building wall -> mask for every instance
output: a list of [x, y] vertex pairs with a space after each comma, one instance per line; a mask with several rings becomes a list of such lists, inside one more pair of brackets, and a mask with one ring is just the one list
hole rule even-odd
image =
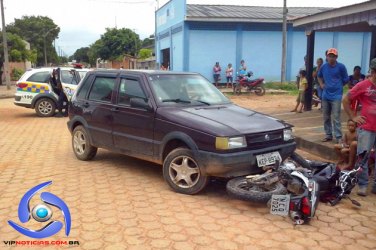
[[[225, 82], [225, 70], [228, 63], [232, 63], [235, 71], [239, 68], [241, 59], [245, 60], [249, 70], [254, 71], [254, 77], [263, 77], [268, 81], [280, 81], [281, 73], [282, 49], [282, 39], [281, 24], [274, 23], [237, 23], [189, 22], [185, 21], [185, 0], [172, 0], [157, 11], [157, 17], [160, 22], [156, 25], [156, 58], [157, 68], [162, 61], [161, 54], [162, 49], [170, 48], [170, 69], [176, 71], [188, 71], [200, 73], [213, 82], [213, 74], [212, 69], [216, 61], [222, 66], [222, 82]], [[344, 63], [350, 74], [355, 65], [361, 65], [363, 74], [367, 71], [369, 60], [371, 37], [371, 33], [355, 32], [350, 33], [342, 32], [316, 32], [314, 60], [314, 65], [318, 57], [325, 59], [325, 51], [332, 46], [339, 49], [339, 61]], [[287, 54], [286, 75], [287, 81], [295, 81], [299, 69], [304, 66], [304, 57], [306, 53], [307, 40], [304, 30], [295, 28], [289, 23], [287, 38]], [[169, 9], [169, 19], [167, 15], [167, 9]], [[162, 19], [164, 14], [167, 19]], [[174, 11], [171, 17], [171, 10]]]
[[198, 72], [205, 76], [208, 80], [213, 81], [213, 67], [216, 62], [219, 62], [222, 69], [222, 81], [225, 81], [225, 70], [228, 63], [232, 63], [234, 68], [236, 67], [236, 31], [227, 31], [205, 30], [190, 30], [189, 39], [189, 65], [188, 70], [192, 72]]
[[[281, 73], [282, 49], [282, 33], [279, 31], [256, 31], [242, 30], [238, 31], [218, 30], [189, 30], [189, 58], [188, 71], [199, 72], [211, 81], [213, 80], [212, 69], [216, 61], [220, 62], [222, 69], [222, 81], [225, 81], [225, 68], [228, 63], [232, 63], [236, 71], [240, 65], [240, 59], [244, 59], [249, 70], [253, 71], [255, 77], [263, 77], [268, 81], [280, 81]], [[316, 64], [316, 59], [322, 57], [325, 61], [325, 51], [331, 47], [336, 47], [339, 51], [339, 56], [338, 61], [344, 63], [351, 75], [354, 66], [361, 65], [363, 74], [367, 72], [369, 57], [370, 35], [366, 33], [358, 32], [347, 33], [343, 32], [316, 32], [315, 45], [314, 64]], [[288, 36], [288, 44], [286, 72], [287, 81], [295, 81], [300, 68], [304, 67], [304, 57], [306, 53], [307, 39], [304, 31], [295, 31], [291, 30]], [[236, 41], [240, 38], [240, 43]]]

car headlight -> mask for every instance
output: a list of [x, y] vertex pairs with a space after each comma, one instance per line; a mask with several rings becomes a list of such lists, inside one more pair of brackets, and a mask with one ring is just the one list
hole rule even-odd
[[284, 141], [288, 141], [293, 139], [293, 134], [291, 129], [284, 129], [283, 132], [283, 137]]
[[216, 149], [225, 150], [229, 149], [242, 148], [247, 146], [247, 144], [244, 136], [240, 136], [242, 137], [216, 137], [216, 141], [215, 143]]

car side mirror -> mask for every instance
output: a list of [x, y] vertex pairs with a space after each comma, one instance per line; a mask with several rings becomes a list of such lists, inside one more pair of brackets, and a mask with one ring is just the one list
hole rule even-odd
[[130, 97], [130, 106], [136, 108], [140, 108], [144, 109], [151, 112], [152, 108], [149, 104], [147, 100], [148, 99], [136, 97], [132, 97], [131, 99]]

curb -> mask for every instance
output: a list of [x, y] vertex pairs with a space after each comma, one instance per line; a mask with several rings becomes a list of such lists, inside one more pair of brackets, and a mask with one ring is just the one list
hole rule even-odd
[[295, 139], [298, 148], [319, 156], [323, 158], [335, 161], [336, 158], [337, 160], [337, 156], [333, 147], [325, 146], [319, 143], [310, 141], [303, 138], [299, 136], [296, 136]]
[[0, 96], [0, 99], [8, 99], [13, 98], [16, 96], [14, 95], [3, 95], [5, 96]]

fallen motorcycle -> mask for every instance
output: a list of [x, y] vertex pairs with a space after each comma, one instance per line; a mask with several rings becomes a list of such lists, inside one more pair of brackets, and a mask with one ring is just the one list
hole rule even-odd
[[[297, 163], [291, 160], [289, 160], [279, 165], [278, 161], [274, 166], [269, 167], [264, 174], [235, 178], [227, 182], [227, 192], [232, 196], [243, 200], [261, 203], [269, 203], [271, 213], [285, 216], [289, 215], [295, 224], [300, 224], [307, 223], [315, 214], [319, 198], [319, 187], [317, 183], [313, 178], [312, 173], [309, 169], [301, 168], [297, 168]], [[292, 158], [302, 159], [298, 154], [294, 153]]]
[[352, 170], [340, 170], [336, 164], [332, 163], [315, 161], [311, 161], [303, 159], [299, 159], [298, 162], [308, 168], [312, 170], [315, 181], [319, 184], [321, 194], [319, 199], [323, 202], [328, 203], [333, 206], [334, 206], [343, 199], [345, 198], [349, 199], [352, 203], [357, 206], [362, 206], [359, 202], [353, 199], [349, 196], [351, 192], [358, 182], [358, 175], [363, 169], [368, 160], [369, 152], [365, 151], [357, 156], [357, 160]]

